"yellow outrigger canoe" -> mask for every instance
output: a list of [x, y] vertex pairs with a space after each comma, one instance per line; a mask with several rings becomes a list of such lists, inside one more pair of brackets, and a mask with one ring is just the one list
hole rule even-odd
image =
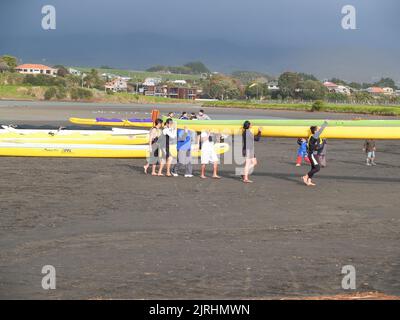
[[91, 119], [79, 118], [69, 118], [69, 122], [80, 125], [99, 126], [125, 127], [137, 127], [150, 128], [154, 125], [151, 119], [134, 119], [136, 118], [128, 119], [120, 119], [114, 118], [116, 119], [100, 118]]
[[[148, 133], [132, 134], [113, 134], [110, 130], [110, 132], [99, 131], [95, 132], [93, 131], [85, 133], [84, 131], [74, 132], [70, 132], [67, 130], [63, 130], [58, 132], [51, 131], [47, 132], [34, 132], [27, 133], [11, 132], [0, 132], [0, 143], [34, 143], [57, 144], [89, 144], [120, 145], [130, 145], [147, 144], [149, 141], [149, 137]], [[39, 131], [45, 131], [44, 129]], [[24, 130], [19, 131], [23, 132]]]
[[[400, 127], [331, 127], [327, 126], [321, 136], [321, 138], [338, 139], [371, 139], [394, 140], [400, 139]], [[253, 126], [252, 130], [255, 135], [261, 129], [261, 136], [266, 137], [293, 138], [298, 138], [302, 137], [306, 138], [310, 135], [310, 131], [309, 127], [303, 126]], [[236, 135], [241, 134], [242, 130], [241, 126], [234, 127], [218, 126], [213, 125], [209, 126], [205, 126], [203, 125], [199, 126], [195, 124], [191, 125], [182, 125], [178, 124], [178, 128], [186, 128], [195, 131], [209, 130], [210, 132], [231, 135]]]
[[[396, 139], [400, 139], [400, 120], [328, 120], [328, 125], [321, 136], [322, 138], [337, 139], [384, 139], [389, 140]], [[284, 120], [258, 119], [256, 120], [251, 120], [253, 133], [257, 133], [260, 128], [262, 136], [267, 137], [296, 138], [302, 137], [307, 138], [310, 133], [310, 126], [320, 126], [325, 120]], [[216, 133], [232, 135], [237, 135], [242, 133], [242, 126], [244, 121], [238, 120], [226, 120], [222, 121], [218, 120], [176, 120], [177, 128], [186, 128], [193, 131], [199, 132], [206, 130]]]
[[[0, 156], [27, 157], [65, 157], [88, 158], [146, 158], [149, 154], [149, 145], [116, 145], [76, 144], [50, 144], [28, 143], [0, 143]], [[228, 143], [218, 143], [213, 146], [217, 154], [222, 154], [227, 152], [231, 149]], [[198, 146], [192, 146], [192, 156], [197, 157], [201, 155], [201, 151], [199, 151]], [[172, 147], [170, 149], [172, 155], [176, 157], [176, 148]]]
[[[389, 140], [396, 139], [400, 139], [400, 120], [328, 120], [328, 126], [322, 134], [322, 138], [337, 139], [384, 139]], [[309, 128], [314, 125], [319, 126], [323, 123], [323, 120], [317, 119], [309, 119], [305, 120], [301, 119], [256, 119], [250, 121], [253, 125], [253, 132], [256, 133], [260, 128], [262, 136], [269, 137], [294, 138], [305, 137], [309, 137]], [[236, 135], [241, 134], [244, 120], [179, 120], [175, 119], [178, 128], [186, 128], [193, 131], [199, 132], [206, 130], [216, 133], [231, 135]], [[77, 124], [98, 125], [110, 125], [117, 126], [120, 122], [120, 126], [129, 127], [141, 127], [152, 126], [151, 119], [132, 119], [128, 120], [99, 118], [95, 119], [87, 119], [71, 118], [70, 121]], [[163, 116], [163, 121], [167, 118]]]

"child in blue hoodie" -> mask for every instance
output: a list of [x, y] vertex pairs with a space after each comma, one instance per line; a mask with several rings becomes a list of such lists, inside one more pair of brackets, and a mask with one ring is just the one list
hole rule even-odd
[[297, 143], [299, 146], [297, 153], [297, 157], [296, 164], [297, 167], [301, 166], [303, 160], [307, 163], [309, 164], [310, 162], [307, 155], [307, 139], [303, 138], [299, 138], [297, 141]]
[[172, 171], [173, 176], [177, 177], [180, 169], [182, 166], [185, 170], [185, 177], [193, 177], [192, 170], [192, 165], [191, 146], [193, 139], [193, 132], [188, 130], [186, 129], [177, 129], [177, 163], [173, 166]]

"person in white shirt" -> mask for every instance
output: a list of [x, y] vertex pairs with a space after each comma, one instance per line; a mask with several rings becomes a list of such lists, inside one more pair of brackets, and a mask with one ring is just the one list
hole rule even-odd
[[197, 117], [198, 120], [211, 120], [211, 119], [208, 115], [204, 113], [204, 110], [200, 110]]
[[160, 143], [161, 147], [162, 155], [161, 161], [159, 169], [158, 176], [164, 176], [163, 171], [164, 166], [166, 165], [166, 176], [170, 177], [172, 176], [171, 171], [172, 156], [170, 152], [170, 145], [174, 144], [175, 139], [176, 141], [177, 133], [176, 126], [171, 118], [166, 120], [162, 134], [160, 137]]
[[200, 136], [201, 144], [202, 142], [201, 153], [201, 173], [200, 178], [204, 179], [206, 178], [205, 173], [207, 163], [208, 164], [213, 164], [213, 173], [212, 177], [216, 179], [220, 179], [220, 176], [218, 176], [218, 158], [214, 148], [214, 144], [210, 139], [210, 132], [206, 131], [202, 131]]

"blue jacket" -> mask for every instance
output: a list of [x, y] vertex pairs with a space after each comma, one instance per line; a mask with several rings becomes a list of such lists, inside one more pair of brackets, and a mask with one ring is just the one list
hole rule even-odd
[[307, 141], [303, 141], [300, 145], [298, 149], [297, 155], [299, 156], [303, 156], [307, 155]]
[[186, 133], [184, 129], [178, 129], [177, 132], [177, 150], [180, 151], [180, 150], [185, 151], [191, 150], [191, 136], [192, 136], [190, 131], [189, 131]]

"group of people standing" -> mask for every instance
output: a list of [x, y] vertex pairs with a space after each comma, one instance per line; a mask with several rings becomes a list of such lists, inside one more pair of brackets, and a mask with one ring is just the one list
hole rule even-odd
[[[217, 179], [221, 178], [218, 174], [218, 170], [219, 160], [214, 147], [214, 143], [218, 140], [218, 135], [206, 130], [199, 133], [191, 131], [186, 128], [182, 129], [177, 129], [174, 120], [175, 115], [171, 112], [165, 122], [157, 118], [149, 134], [149, 140], [150, 156], [143, 170], [147, 174], [150, 166], [152, 176], [164, 176], [164, 167], [166, 171], [165, 175], [169, 177], [178, 176], [180, 172], [184, 171], [184, 177], [188, 178], [193, 177], [192, 150], [192, 146], [197, 144], [201, 152], [201, 157], [200, 178], [206, 179], [206, 166], [212, 164], [212, 178]], [[307, 174], [302, 177], [302, 181], [308, 186], [315, 186], [313, 178], [322, 168], [326, 166], [326, 160], [327, 140], [320, 137], [328, 124], [326, 120], [321, 127], [313, 126], [310, 127], [310, 135], [307, 139], [303, 138], [299, 138], [297, 142], [299, 146], [297, 154], [296, 166], [301, 166], [303, 160], [312, 167]], [[255, 152], [254, 142], [260, 140], [261, 134], [261, 129], [258, 129], [258, 133], [254, 136], [251, 121], [244, 121], [242, 131], [242, 154], [245, 160], [244, 167], [241, 176], [243, 183], [252, 183], [249, 177], [257, 163]], [[364, 146], [364, 150], [367, 154], [367, 166], [376, 165], [374, 161], [376, 148], [374, 140], [366, 140]], [[201, 109], [198, 114], [183, 112], [178, 119], [187, 120], [210, 120], [209, 116]], [[176, 150], [176, 162], [172, 163], [174, 158], [171, 148], [172, 144]]]
[[[212, 164], [212, 178], [217, 179], [221, 178], [218, 174], [218, 170], [219, 160], [213, 144], [221, 137], [207, 130], [197, 133], [186, 128], [176, 128], [176, 124], [173, 120], [175, 116], [171, 111], [165, 123], [160, 119], [156, 119], [149, 133], [149, 143], [150, 155], [144, 167], [144, 173], [147, 174], [150, 167], [152, 176], [164, 176], [164, 168], [166, 169], [165, 176], [172, 177], [176, 177], [182, 172], [184, 172], [184, 177], [189, 178], [193, 177], [192, 152], [192, 146], [197, 144], [201, 152], [200, 178], [206, 179], [206, 166]], [[261, 131], [255, 136], [253, 135], [250, 121], [245, 121], [243, 125], [243, 132], [242, 136], [243, 140], [243, 156], [245, 160], [242, 177], [243, 183], [253, 183], [249, 178], [253, 168], [257, 165], [257, 160], [254, 153], [254, 141], [258, 141], [261, 135]], [[185, 120], [210, 120], [211, 118], [201, 110], [197, 114], [193, 113], [182, 112], [178, 119]], [[172, 146], [176, 147], [176, 163], [173, 159]]]
[[[193, 177], [192, 152], [192, 147], [194, 143], [201, 145], [201, 178], [205, 179], [206, 164], [213, 164], [213, 172], [212, 177], [216, 179], [220, 179], [218, 172], [218, 157], [214, 149], [214, 143], [212, 135], [208, 131], [204, 131], [197, 137], [196, 133], [187, 129], [177, 129], [174, 120], [175, 114], [170, 112], [165, 123], [160, 119], [156, 120], [149, 134], [149, 141], [150, 155], [144, 169], [145, 174], [151, 165], [152, 169], [151, 174], [154, 176], [164, 176], [164, 167], [166, 171], [165, 175], [169, 177], [177, 177], [182, 169], [184, 172], [184, 177], [190, 178]], [[210, 120], [209, 116], [205, 114], [201, 109], [198, 114], [193, 113], [189, 116], [187, 112], [183, 112], [178, 119], [185, 120]], [[172, 146], [176, 147], [176, 162], [173, 164]]]

